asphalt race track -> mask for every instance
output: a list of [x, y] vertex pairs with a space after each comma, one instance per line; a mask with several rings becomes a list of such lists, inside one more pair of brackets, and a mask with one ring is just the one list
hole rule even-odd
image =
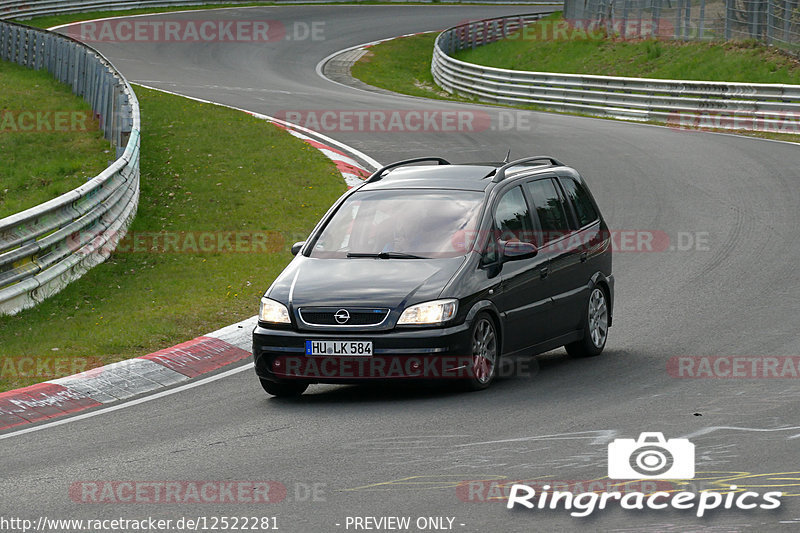
[[[144, 403], [1, 441], [0, 514], [5, 516], [67, 518], [275, 517], [281, 532], [356, 531], [352, 517], [411, 516], [411, 531], [434, 529], [416, 528], [417, 517], [447, 517], [456, 531], [790, 531], [800, 523], [800, 380], [769, 377], [687, 378], [668, 373], [668, 363], [682, 356], [800, 356], [800, 277], [797, 270], [800, 259], [800, 151], [798, 145], [597, 119], [393, 96], [352, 89], [321, 78], [314, 69], [321, 59], [348, 46], [412, 32], [442, 29], [460, 21], [534, 10], [526, 6], [306, 6], [235, 9], [161, 15], [172, 20], [212, 17], [280, 21], [289, 29], [321, 22], [322, 38], [258, 43], [93, 42], [131, 81], [275, 116], [290, 110], [459, 111], [481, 119], [484, 127], [449, 131], [322, 131], [382, 162], [423, 155], [441, 155], [458, 162], [501, 159], [509, 147], [516, 156], [548, 154], [567, 162], [585, 175], [612, 229], [658, 235], [663, 249], [621, 251], [615, 255], [616, 313], [605, 354], [593, 360], [570, 360], [562, 349], [521, 361], [488, 391], [468, 394], [428, 387], [313, 386], [298, 400], [269, 399], [249, 369]], [[696, 479], [679, 490], [727, 489], [731, 485], [785, 491], [779, 510], [716, 510], [699, 519], [692, 510], [622, 510], [615, 504], [581, 519], [562, 509], [507, 510], [503, 498], [487, 501], [488, 491], [456, 489], [468, 480], [605, 480], [608, 445], [612, 440], [657, 431], [670, 438], [689, 438], [696, 445]], [[286, 486], [286, 498], [272, 504], [75, 503], [75, 483], [101, 481], [224, 481], [273, 480]]]

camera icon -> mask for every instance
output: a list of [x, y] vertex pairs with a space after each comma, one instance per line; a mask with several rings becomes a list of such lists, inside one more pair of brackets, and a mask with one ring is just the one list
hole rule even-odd
[[614, 479], [692, 479], [695, 475], [695, 446], [687, 439], [671, 439], [667, 441], [661, 432], [642, 432], [638, 439], [616, 439], [608, 445], [608, 477]]

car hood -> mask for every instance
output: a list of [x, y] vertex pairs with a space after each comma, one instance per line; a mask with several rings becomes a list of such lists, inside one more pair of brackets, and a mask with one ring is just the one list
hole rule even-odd
[[363, 258], [341, 259], [320, 259], [297, 256], [270, 288], [267, 296], [295, 307], [320, 306], [385, 307], [395, 309], [424, 301], [436, 299], [464, 261], [465, 257], [438, 259], [383, 259]]

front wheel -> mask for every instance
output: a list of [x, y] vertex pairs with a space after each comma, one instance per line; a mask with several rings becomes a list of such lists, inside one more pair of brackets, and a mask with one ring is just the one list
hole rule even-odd
[[472, 367], [470, 371], [470, 375], [465, 381], [464, 385], [469, 390], [479, 390], [486, 389], [494, 380], [499, 359], [499, 345], [495, 325], [492, 319], [483, 312], [476, 317], [471, 330], [472, 352]]
[[262, 387], [268, 394], [278, 397], [296, 397], [302, 395], [305, 390], [307, 389], [308, 385], [307, 383], [279, 383], [263, 379], [260, 379]]
[[588, 309], [585, 322], [583, 339], [565, 346], [569, 355], [575, 357], [591, 357], [599, 355], [603, 350], [606, 342], [608, 331], [608, 308], [606, 294], [603, 289], [599, 287], [595, 287], [592, 291], [588, 303]]

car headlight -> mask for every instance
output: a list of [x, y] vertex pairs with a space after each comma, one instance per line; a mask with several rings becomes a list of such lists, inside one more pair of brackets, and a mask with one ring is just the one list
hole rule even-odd
[[434, 324], [443, 323], [453, 318], [456, 313], [458, 300], [453, 299], [439, 300], [421, 303], [406, 308], [398, 321], [398, 325], [411, 325]]
[[261, 299], [259, 316], [259, 320], [263, 322], [281, 324], [290, 324], [291, 322], [288, 310], [286, 306], [274, 300], [265, 297]]

